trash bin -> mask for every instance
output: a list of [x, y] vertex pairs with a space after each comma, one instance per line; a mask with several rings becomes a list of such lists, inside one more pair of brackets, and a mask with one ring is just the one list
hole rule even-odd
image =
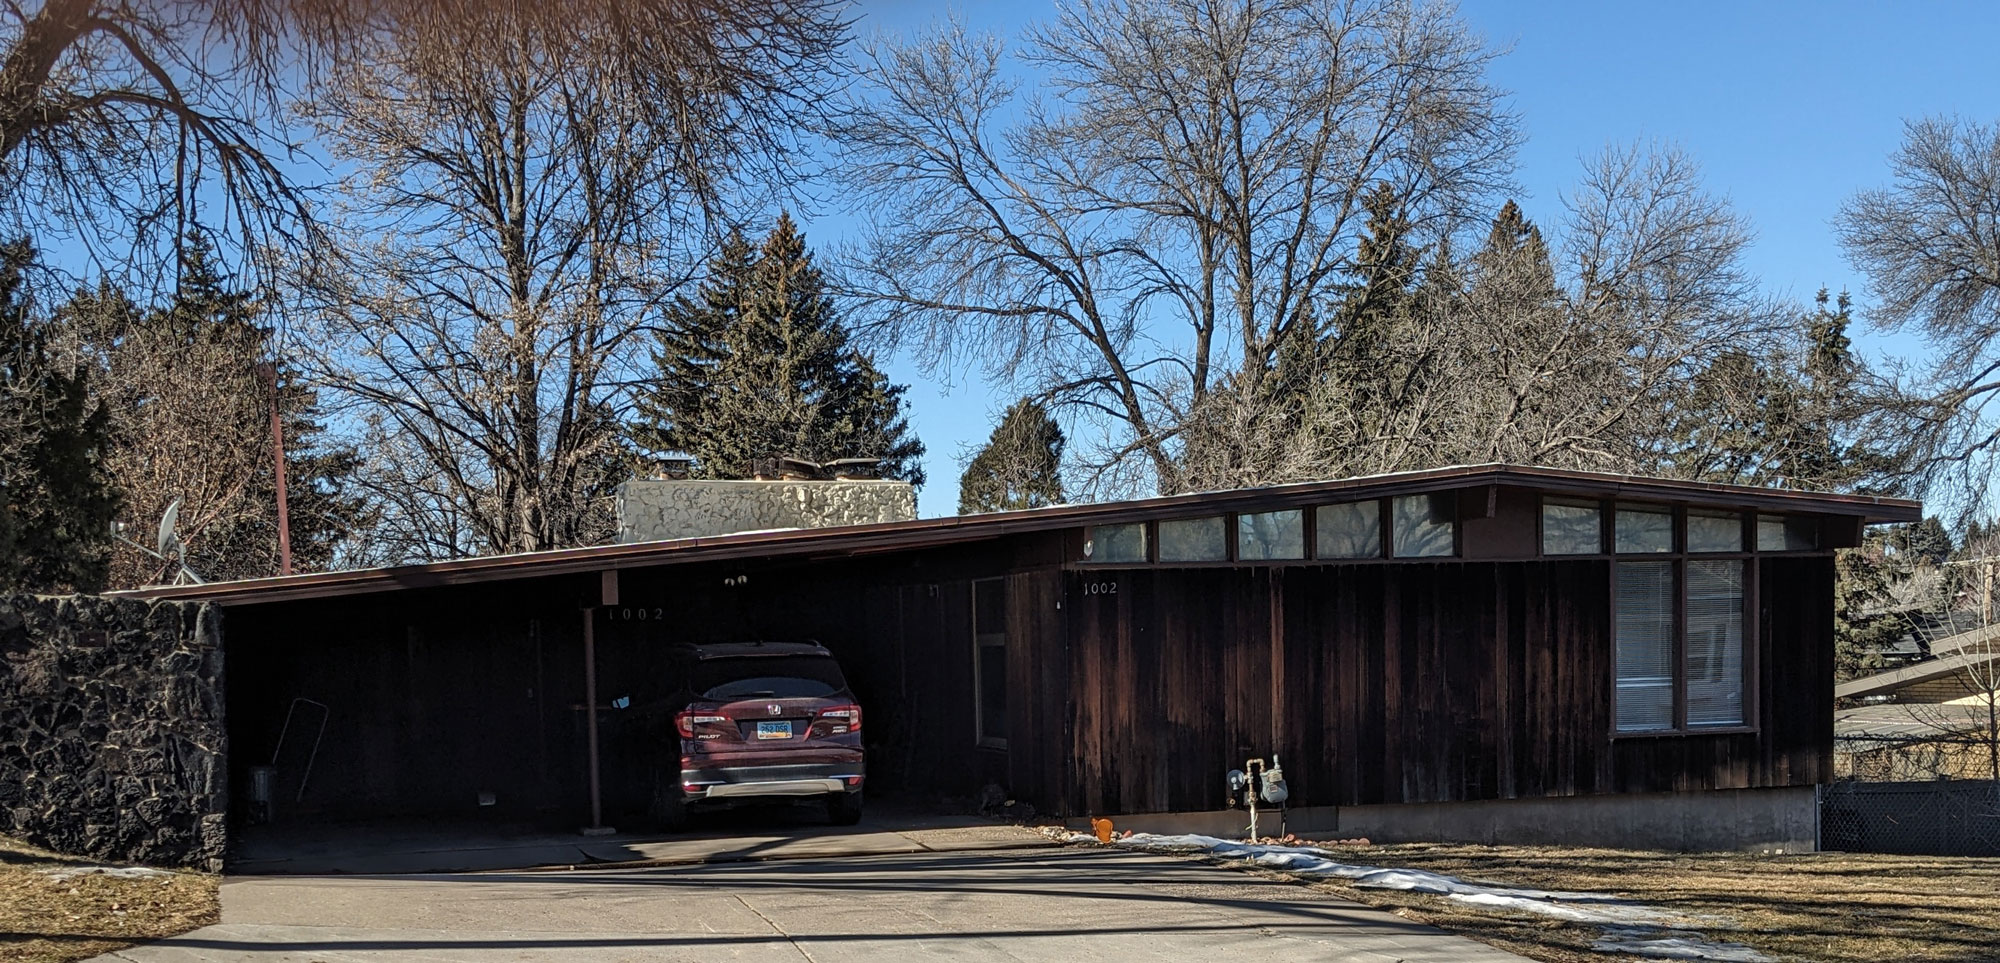
[[274, 806], [276, 769], [272, 766], [250, 766], [251, 798], [251, 822], [256, 823], [272, 823], [275, 817]]

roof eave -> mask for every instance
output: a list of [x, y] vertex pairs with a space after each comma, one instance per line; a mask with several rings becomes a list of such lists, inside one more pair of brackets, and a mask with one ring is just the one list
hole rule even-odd
[[916, 549], [1087, 525], [1149, 520], [1173, 516], [1197, 505], [1218, 513], [1252, 508], [1274, 510], [1323, 502], [1332, 497], [1359, 499], [1492, 485], [1535, 489], [1559, 493], [1697, 503], [1740, 509], [1857, 516], [1865, 523], [1913, 521], [1921, 518], [1921, 502], [1875, 496], [1825, 494], [1491, 463], [1336, 480], [991, 513], [830, 528], [761, 532], [576, 548], [389, 567], [122, 591], [111, 595], [245, 605], [410, 588], [441, 587], [517, 577], [542, 577], [650, 566], [777, 556], [842, 556], [890, 550]]

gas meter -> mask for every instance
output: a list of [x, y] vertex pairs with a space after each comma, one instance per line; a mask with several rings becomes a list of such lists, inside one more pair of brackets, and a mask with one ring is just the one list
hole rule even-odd
[[1261, 784], [1258, 794], [1264, 802], [1275, 805], [1284, 803], [1289, 796], [1282, 770], [1275, 752], [1270, 765], [1260, 773]]
[[1258, 823], [1258, 807], [1259, 801], [1282, 808], [1289, 795], [1277, 755], [1274, 753], [1268, 764], [1264, 760], [1255, 758], [1247, 760], [1243, 769], [1230, 769], [1226, 775], [1228, 806], [1233, 808], [1240, 804], [1248, 808], [1249, 814], [1249, 837], [1253, 841], [1259, 838]]

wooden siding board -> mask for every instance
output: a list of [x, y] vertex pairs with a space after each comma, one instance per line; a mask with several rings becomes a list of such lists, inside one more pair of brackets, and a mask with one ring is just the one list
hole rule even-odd
[[1809, 784], [1828, 770], [1831, 566], [1824, 556], [1762, 559], [1759, 655], [1754, 732], [1613, 738], [1609, 560], [1303, 566], [1275, 569], [1124, 570], [1118, 597], [1080, 596], [1084, 576], [1069, 582], [1068, 663], [1073, 690], [1074, 801], [1094, 812], [1213, 809], [1221, 804], [1220, 774], [1252, 755], [1282, 754], [1296, 805], [1343, 805]]

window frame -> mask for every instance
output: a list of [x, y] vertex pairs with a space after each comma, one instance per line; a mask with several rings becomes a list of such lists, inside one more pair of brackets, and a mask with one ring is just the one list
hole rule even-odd
[[[1384, 533], [1382, 547], [1383, 557], [1389, 560], [1420, 563], [1463, 560], [1463, 525], [1458, 512], [1458, 491], [1451, 489], [1411, 492], [1384, 497], [1380, 509]], [[1401, 501], [1418, 498], [1432, 500], [1443, 498], [1450, 503], [1449, 519], [1450, 535], [1450, 548], [1444, 554], [1408, 555], [1402, 554], [1396, 536], [1396, 506]]]
[[[1232, 531], [1230, 554], [1238, 561], [1257, 564], [1306, 561], [1309, 557], [1308, 540], [1305, 530], [1307, 523], [1316, 519], [1303, 507], [1232, 513], [1229, 527]], [[1292, 515], [1296, 516], [1298, 525], [1297, 540], [1298, 555], [1267, 555], [1248, 557], [1244, 556], [1246, 530], [1254, 530], [1254, 525], [1246, 528], [1245, 519], [1270, 517]]]
[[[1101, 528], [1140, 526], [1146, 545], [1145, 558], [1112, 561], [1072, 554], [1063, 562], [1065, 568], [1088, 570], [1124, 568], [1193, 568], [1314, 566], [1360, 564], [1416, 564], [1464, 561], [1465, 526], [1457, 511], [1459, 490], [1448, 489], [1319, 502], [1305, 502], [1238, 511], [1228, 510], [1127, 522], [1112, 522], [1082, 526], [1081, 540], [1094, 540]], [[1444, 497], [1451, 503], [1451, 540], [1449, 554], [1410, 556], [1394, 554], [1394, 500], [1411, 495]], [[1327, 506], [1370, 503], [1376, 506], [1377, 555], [1358, 557], [1321, 557], [1319, 549], [1319, 511]], [[1241, 558], [1241, 517], [1296, 511], [1300, 515], [1302, 556], [1294, 558]], [[1208, 560], [1174, 560], [1161, 558], [1161, 524], [1168, 522], [1216, 519], [1223, 520], [1224, 558]], [[1071, 542], [1065, 554], [1077, 552], [1078, 542]]]
[[[1004, 750], [1008, 748], [1007, 735], [991, 736], [985, 732], [985, 691], [984, 650], [988, 648], [1000, 648], [1003, 671], [1000, 681], [1002, 692], [1006, 692], [1005, 668], [1008, 643], [1005, 614], [1007, 577], [1001, 576], [970, 580], [970, 613], [973, 679], [973, 713], [975, 744], [979, 748]], [[1001, 594], [1001, 631], [994, 633], [981, 633], [979, 622], [980, 593], [983, 587], [997, 586]]]
[[[1605, 674], [1608, 708], [1607, 726], [1612, 739], [1635, 739], [1755, 733], [1761, 731], [1761, 655], [1759, 558], [1764, 555], [1801, 553], [1758, 552], [1754, 547], [1758, 513], [1749, 509], [1735, 511], [1744, 532], [1743, 550], [1728, 552], [1690, 552], [1685, 530], [1689, 505], [1664, 505], [1672, 514], [1672, 552], [1615, 552], [1616, 505], [1606, 500], [1601, 535], [1607, 551], [1600, 555], [1543, 555], [1548, 560], [1604, 559], [1607, 563], [1605, 582], [1609, 656]], [[1618, 565], [1622, 562], [1666, 562], [1671, 564], [1673, 583], [1672, 641], [1673, 709], [1669, 727], [1657, 729], [1621, 729], [1618, 725], [1618, 680], [1617, 643]], [[1742, 721], [1737, 724], [1688, 725], [1687, 609], [1688, 563], [1734, 561], [1743, 565], [1742, 636]], [[1537, 508], [1537, 535], [1540, 542], [1540, 512]]]
[[[1544, 493], [1538, 497], [1534, 518], [1536, 526], [1535, 536], [1536, 556], [1543, 559], [1583, 559], [1608, 555], [1612, 524], [1610, 503], [1603, 499], [1593, 499], [1574, 496], [1551, 495]], [[1597, 535], [1598, 546], [1596, 552], [1572, 553], [1550, 553], [1547, 548], [1548, 533], [1547, 520], [1547, 510], [1552, 500], [1559, 507], [1580, 508], [1586, 502], [1593, 504], [1598, 512]]]
[[[1148, 540], [1151, 564], [1174, 567], [1229, 565], [1237, 562], [1237, 512], [1223, 512], [1198, 515], [1157, 519], [1147, 523], [1149, 535]], [[1164, 537], [1161, 531], [1162, 526], [1169, 523], [1194, 523], [1216, 521], [1220, 523], [1220, 557], [1207, 559], [1170, 559], [1163, 557]]]

